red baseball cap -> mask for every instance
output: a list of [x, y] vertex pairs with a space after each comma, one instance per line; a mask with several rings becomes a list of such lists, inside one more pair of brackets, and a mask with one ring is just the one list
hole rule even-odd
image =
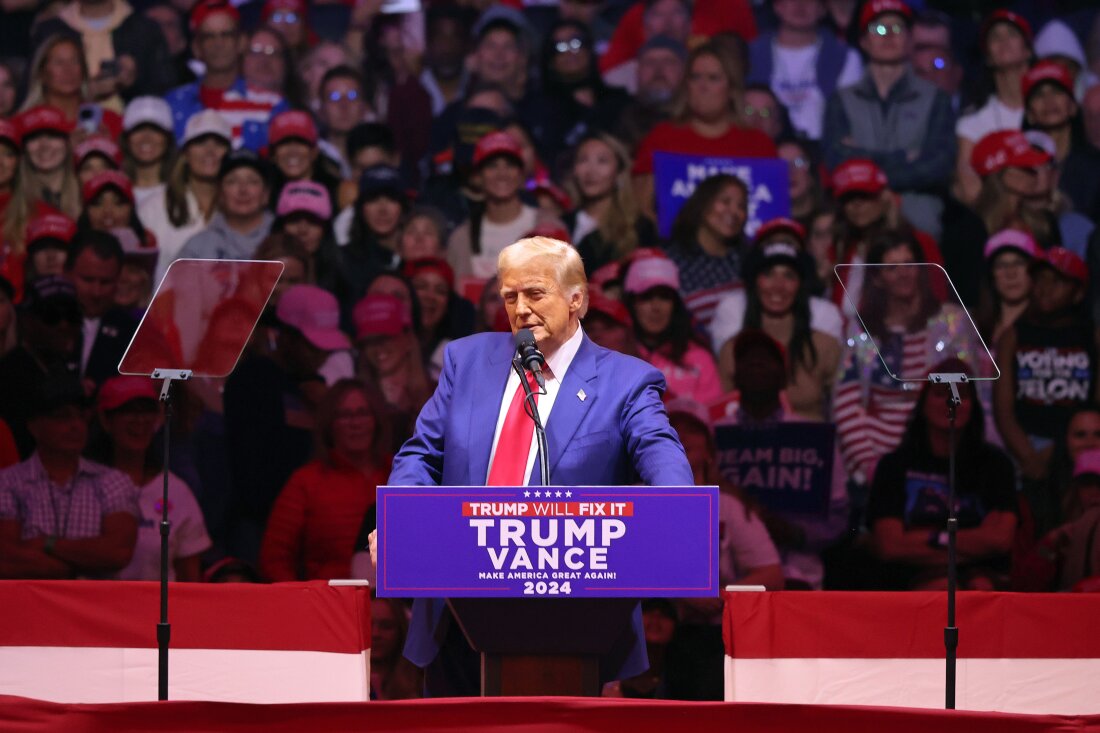
[[68, 135], [74, 130], [74, 124], [67, 119], [62, 111], [55, 107], [48, 105], [38, 105], [18, 115], [16, 121], [22, 139], [40, 132], [51, 132], [61, 135]]
[[138, 400], [151, 400], [155, 402], [159, 401], [159, 393], [155, 384], [150, 377], [130, 376], [124, 376], [113, 377], [104, 382], [99, 390], [96, 401], [97, 408], [101, 411], [108, 412], [116, 409], [131, 401]]
[[1024, 134], [1018, 130], [1002, 130], [985, 135], [975, 145], [971, 154], [971, 165], [980, 176], [984, 177], [1008, 167], [1032, 168], [1044, 165], [1050, 161], [1051, 155], [1034, 147]]
[[0, 118], [0, 140], [5, 140], [9, 142], [18, 150], [21, 146], [21, 138], [19, 129], [13, 120]]
[[892, 13], [897, 14], [903, 17], [907, 23], [911, 23], [913, 16], [912, 10], [906, 3], [899, 0], [871, 0], [862, 7], [859, 23], [861, 27], [865, 27], [869, 24], [876, 18], [882, 15]]
[[234, 6], [225, 0], [199, 0], [191, 10], [189, 23], [192, 34], [196, 33], [206, 19], [220, 13], [228, 14], [239, 26], [240, 20], [240, 13]]
[[1074, 96], [1074, 79], [1068, 68], [1063, 63], [1048, 59], [1040, 61], [1027, 71], [1022, 78], [1022, 90], [1025, 102], [1037, 86], [1044, 83], [1053, 83], [1059, 85], [1069, 96]]
[[888, 182], [885, 173], [872, 160], [855, 158], [845, 161], [834, 169], [831, 176], [831, 185], [833, 189], [834, 196], [839, 199], [851, 193], [859, 193], [871, 195], [879, 194], [887, 188]]
[[629, 311], [622, 302], [611, 298], [596, 289], [590, 289], [589, 294], [587, 315], [595, 312], [603, 315], [623, 326], [631, 328], [633, 324]]
[[411, 327], [411, 317], [405, 304], [397, 296], [381, 293], [367, 294], [354, 306], [352, 315], [356, 330], [356, 335], [359, 340], [373, 336], [396, 336]]
[[106, 170], [98, 173], [85, 183], [82, 190], [82, 197], [85, 205], [92, 201], [106, 188], [113, 188], [117, 190], [133, 205], [134, 197], [131, 181], [123, 172], [114, 170]]
[[1050, 267], [1064, 277], [1074, 280], [1083, 285], [1088, 285], [1089, 277], [1088, 267], [1083, 259], [1071, 251], [1062, 247], [1056, 246], [1051, 248], [1032, 262], [1031, 269], [1036, 270], [1044, 266]]
[[1033, 30], [1029, 22], [1021, 16], [1009, 10], [1003, 9], [997, 9], [990, 14], [983, 22], [981, 27], [979, 36], [984, 44], [987, 35], [994, 25], [1001, 22], [1010, 24], [1014, 26], [1020, 31], [1027, 41], [1029, 45], [1033, 42]]
[[402, 273], [406, 279], [410, 280], [417, 275], [423, 272], [435, 272], [445, 279], [452, 290], [454, 288], [455, 278], [453, 269], [445, 259], [433, 257], [424, 257], [411, 260], [405, 263]]
[[266, 0], [262, 9], [261, 17], [264, 22], [268, 22], [273, 14], [277, 11], [287, 11], [296, 13], [304, 22], [307, 9], [306, 3], [302, 0]]
[[87, 138], [74, 148], [73, 155], [77, 168], [89, 156], [93, 154], [99, 154], [111, 161], [116, 167], [122, 166], [123, 156], [120, 147], [109, 139], [101, 136], [93, 136]]
[[315, 145], [318, 140], [318, 131], [312, 118], [308, 113], [298, 110], [291, 110], [280, 113], [271, 119], [269, 126], [269, 146], [273, 147], [284, 141], [291, 139], [301, 140], [311, 145]]
[[612, 261], [596, 269], [589, 278], [590, 285], [600, 288], [609, 283], [613, 283], [617, 282], [621, 279], [622, 269], [622, 263], [619, 261]]
[[805, 242], [806, 234], [805, 227], [797, 221], [787, 217], [775, 218], [763, 223], [758, 229], [755, 236], [755, 242], [759, 243], [765, 238], [775, 233], [784, 232], [792, 234], [801, 244]]
[[522, 165], [522, 148], [514, 136], [504, 131], [495, 131], [487, 134], [480, 138], [475, 146], [473, 162], [474, 166], [478, 167], [488, 158], [499, 155], [504, 155], [512, 157]]
[[63, 242], [66, 246], [70, 244], [76, 233], [77, 229], [75, 222], [60, 213], [50, 212], [34, 218], [29, 223], [26, 230], [25, 245], [28, 249], [36, 242], [43, 239], [53, 239]]
[[561, 225], [552, 221], [544, 221], [536, 224], [534, 228], [527, 232], [524, 238], [535, 237], [544, 237], [571, 244], [571, 235], [568, 230]]

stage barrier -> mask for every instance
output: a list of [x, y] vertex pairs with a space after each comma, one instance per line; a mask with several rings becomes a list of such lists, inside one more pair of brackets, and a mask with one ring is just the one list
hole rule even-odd
[[778, 731], [813, 731], [817, 733], [853, 733], [865, 731], [909, 733], [1100, 733], [1100, 717], [1042, 716], [913, 709], [735, 703], [696, 703], [578, 698], [539, 698], [449, 699], [397, 702], [260, 705], [180, 701], [87, 705], [61, 704], [0, 696], [0, 729], [14, 733], [38, 733], [48, 731], [80, 731], [84, 733], [115, 733], [123, 729], [168, 733], [202, 731], [263, 731], [267, 733], [322, 733], [328, 731], [412, 731], [461, 733], [655, 733], [710, 731], [736, 731], [740, 733], [774, 733]]
[[[839, 705], [876, 705], [942, 709], [945, 689], [944, 634], [947, 601], [943, 592], [787, 592], [771, 593], [729, 592], [725, 593], [726, 699], [731, 701]], [[1092, 714], [1100, 711], [1100, 594], [1029, 594], [960, 592], [957, 616], [959, 629], [957, 707], [966, 710], [1038, 714]]]
[[[173, 583], [170, 587], [169, 699], [264, 703], [362, 701], [369, 699], [370, 597], [367, 587], [308, 582], [269, 585]], [[0, 587], [0, 693], [68, 703], [144, 702], [157, 699], [157, 628], [160, 588], [155, 582], [75, 581], [2, 581]]]

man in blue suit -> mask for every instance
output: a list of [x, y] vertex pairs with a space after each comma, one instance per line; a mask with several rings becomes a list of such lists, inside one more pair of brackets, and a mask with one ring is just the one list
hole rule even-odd
[[[616, 485], [693, 486], [693, 476], [683, 449], [668, 420], [660, 398], [666, 383], [659, 371], [640, 360], [598, 347], [585, 336], [579, 322], [587, 307], [587, 284], [581, 259], [575, 249], [561, 241], [534, 236], [504, 248], [498, 260], [502, 296], [512, 330], [531, 329], [547, 363], [545, 393], [538, 396], [538, 411], [546, 428], [551, 485]], [[516, 349], [511, 334], [488, 333], [457, 340], [447, 347], [437, 390], [419, 415], [414, 435], [396, 455], [388, 484], [394, 486], [521, 484], [540, 482], [532, 422], [524, 416], [522, 443], [510, 439], [508, 423], [520, 378], [510, 366]], [[431, 694], [460, 692], [454, 680], [462, 675], [452, 656], [468, 650], [442, 600], [419, 600], [415, 604], [404, 655], [426, 670]], [[642, 673], [648, 667], [639, 609], [635, 609], [633, 629], [616, 658], [601, 660], [602, 675], [610, 680]], [[508, 474], [506, 464], [513, 464], [516, 470]]]

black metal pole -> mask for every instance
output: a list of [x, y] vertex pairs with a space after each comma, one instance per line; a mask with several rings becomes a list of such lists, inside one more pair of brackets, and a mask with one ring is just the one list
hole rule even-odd
[[948, 399], [949, 431], [948, 507], [949, 513], [947, 528], [948, 572], [947, 603], [947, 625], [944, 632], [946, 659], [945, 709], [956, 709], [956, 660], [959, 632], [956, 622], [957, 561], [956, 552], [956, 535], [958, 523], [955, 504], [956, 418], [956, 411], [959, 400], [956, 384], [951, 383]]
[[171, 629], [168, 619], [168, 592], [169, 542], [170, 523], [168, 516], [168, 499], [170, 440], [170, 427], [172, 416], [171, 403], [167, 383], [161, 396], [165, 406], [164, 437], [164, 451], [162, 513], [160, 525], [160, 620], [157, 626], [158, 656], [158, 700], [164, 701], [168, 699], [168, 651]]
[[529, 417], [534, 421], [539, 458], [541, 483], [544, 487], [550, 485], [549, 472], [549, 461], [545, 431], [538, 412], [534, 393], [531, 388], [521, 363], [517, 359], [513, 361], [513, 366], [520, 378], [520, 384], [525, 394], [524, 408]]

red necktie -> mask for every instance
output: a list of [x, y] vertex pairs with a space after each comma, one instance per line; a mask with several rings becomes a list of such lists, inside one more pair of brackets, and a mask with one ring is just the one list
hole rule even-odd
[[[525, 392], [522, 384], [518, 384], [504, 420], [486, 485], [491, 486], [520, 486], [525, 484], [526, 471], [534, 429], [534, 423], [524, 410]], [[533, 372], [525, 371], [528, 384], [534, 394], [534, 401], [537, 406], [538, 388]]]

